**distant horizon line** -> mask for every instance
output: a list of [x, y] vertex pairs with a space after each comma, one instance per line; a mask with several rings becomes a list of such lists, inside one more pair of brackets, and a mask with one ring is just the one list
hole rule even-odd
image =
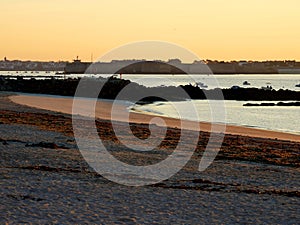
[[[300, 62], [300, 58], [299, 60], [295, 59], [271, 59], [257, 60], [249, 59], [231, 60], [211, 59], [201, 59], [197, 60], [194, 60], [192, 63], [196, 61], [198, 62], [200, 61], [223, 62], [230, 63], [235, 62]], [[173, 60], [179, 60], [183, 63], [186, 63], [182, 60], [177, 58], [172, 58], [167, 60], [153, 59], [113, 59], [110, 61], [83, 61], [80, 59], [82, 62], [87, 62], [91, 63], [98, 62], [109, 62], [107, 63], [114, 61], [158, 61], [167, 62]], [[44, 60], [24, 59], [9, 59], [6, 57], [2, 58], [0, 61], [12, 61], [33, 62], [57, 62], [55, 63], [62, 62], [72, 62], [77, 59], [75, 58], [70, 61], [71, 60]]]

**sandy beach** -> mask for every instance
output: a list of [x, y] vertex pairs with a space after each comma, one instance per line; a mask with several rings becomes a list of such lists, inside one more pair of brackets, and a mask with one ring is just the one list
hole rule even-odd
[[[112, 224], [225, 224], [297, 224], [300, 219], [298, 211], [300, 203], [299, 137], [289, 134], [261, 131], [240, 127], [228, 126], [221, 150], [212, 165], [202, 173], [197, 170], [209, 136], [209, 124], [200, 124], [200, 136], [196, 150], [189, 163], [178, 173], [169, 179], [154, 185], [139, 187], [128, 187], [111, 182], [95, 172], [85, 161], [78, 150], [72, 131], [72, 122], [70, 113], [71, 101], [48, 98], [1, 95], [0, 100], [0, 208], [0, 221], [7, 224], [24, 223], [42, 224], [51, 222], [60, 224], [79, 223]], [[166, 123], [168, 127], [167, 136], [159, 147], [152, 154], [132, 152], [120, 144], [114, 135], [108, 110], [112, 105], [104, 100], [97, 109], [100, 114], [96, 124], [99, 131], [99, 136], [106, 141], [108, 147], [114, 156], [134, 165], [142, 165], [156, 162], [163, 159], [173, 150], [179, 135], [178, 121], [169, 119]], [[152, 116], [133, 113], [130, 117], [131, 122], [135, 122], [131, 128], [140, 137], [146, 137], [149, 132], [145, 123], [151, 120]], [[127, 110], [125, 106], [119, 105], [119, 129], [126, 127], [122, 120], [122, 110]], [[189, 146], [188, 138], [184, 145]], [[22, 101], [22, 105], [16, 103]]]
[[[59, 112], [68, 114], [72, 114], [72, 110], [73, 98], [60, 98], [39, 96], [29, 95], [15, 95], [8, 98], [18, 104], [24, 105], [36, 108]], [[300, 142], [300, 135], [286, 133], [266, 130], [245, 127], [239, 126], [227, 125], [226, 128], [225, 133], [230, 134], [254, 137], [268, 138], [272, 139], [287, 140], [298, 142]], [[106, 101], [98, 101], [95, 111], [95, 114], [97, 118], [108, 120], [111, 120], [112, 101]], [[185, 121], [184, 129], [187, 129], [199, 131], [211, 132], [211, 124], [209, 123], [202, 122], [195, 126], [195, 122], [189, 121]], [[150, 123], [154, 116], [140, 113], [130, 112], [129, 122], [136, 123]], [[126, 116], [128, 111], [127, 106], [120, 104], [114, 104], [116, 114], [114, 118], [115, 120], [123, 122], [127, 122]], [[161, 117], [164, 121], [166, 126], [174, 128], [177, 127], [181, 127], [180, 120], [165, 117]], [[82, 109], [83, 114], [88, 115], [88, 112], [83, 111], [86, 104], [84, 100], [82, 100]], [[215, 124], [215, 130], [223, 130], [223, 126], [219, 126]], [[156, 125], [162, 125], [161, 123]]]

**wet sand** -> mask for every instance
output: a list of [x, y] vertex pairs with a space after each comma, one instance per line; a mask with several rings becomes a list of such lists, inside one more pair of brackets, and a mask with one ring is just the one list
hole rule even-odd
[[[36, 108], [59, 112], [63, 113], [72, 114], [72, 110], [73, 98], [61, 98], [27, 95], [15, 95], [8, 98], [18, 104], [25, 105]], [[225, 128], [223, 125], [213, 124], [214, 128], [213, 128], [216, 133], [222, 133], [245, 136], [285, 140], [300, 142], [300, 135], [266, 130], [238, 126], [228, 125]], [[164, 121], [164, 123], [151, 120], [156, 116], [132, 112], [131, 111], [129, 118], [129, 122], [136, 123], [154, 123], [160, 126], [165, 126], [175, 128], [182, 128], [180, 120], [171, 118], [161, 117]], [[95, 112], [96, 117], [107, 120], [111, 120], [112, 101], [98, 101]], [[209, 123], [203, 122], [198, 123], [190, 121], [184, 121], [184, 129], [199, 131], [211, 132], [213, 126]], [[116, 114], [115, 114], [113, 119], [122, 122], [128, 122], [126, 116], [128, 111], [127, 106], [120, 104], [114, 104]], [[87, 116], [90, 114], [85, 109], [85, 100], [79, 100], [83, 103], [81, 108], [82, 114]]]

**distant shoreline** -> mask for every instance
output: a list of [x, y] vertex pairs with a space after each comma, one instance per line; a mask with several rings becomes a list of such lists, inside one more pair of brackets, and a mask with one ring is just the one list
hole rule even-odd
[[[62, 76], [66, 75], [68, 78], [68, 75], [84, 75], [88, 74], [84, 72], [80, 73], [65, 73], [65, 72], [61, 70], [57, 71], [37, 70], [1, 70], [0, 68], [0, 72], [6, 72], [13, 73], [16, 75], [0, 74], [1, 77], [14, 77], [12, 76], [18, 77], [22, 76], [27, 77], [46, 77], [48, 78], [58, 76]], [[238, 76], [249, 75], [276, 75], [280, 76], [281, 75], [299, 75], [300, 73], [300, 69], [299, 72], [291, 73], [221, 73], [203, 74], [191, 73], [189, 74], [195, 75], [234, 75]], [[188, 74], [176, 73], [178, 74], [170, 73], [122, 73], [120, 74], [129, 75], [175, 75], [173, 76], [180, 75], [188, 75]], [[56, 75], [44, 75], [46, 76], [40, 75], [31, 75], [30, 72], [38, 73], [41, 72], [46, 72], [53, 73]], [[98, 74], [92, 74], [95, 75], [105, 75], [109, 74], [114, 75], [120, 75], [117, 73], [102, 73]], [[28, 73], [28, 75], [24, 75], [24, 73]]]
[[247, 61], [243, 60], [237, 61], [230, 61], [204, 60], [195, 61], [192, 63], [184, 63], [177, 59], [170, 59], [167, 61], [153, 60], [155, 61], [143, 60], [113, 60], [110, 62], [83, 62], [77, 58], [73, 62], [63, 61], [55, 62], [51, 61], [49, 62], [31, 61], [7, 60], [7, 59], [0, 61], [0, 71], [64, 71], [65, 74], [80, 74], [84, 73], [88, 70], [95, 70], [96, 68], [98, 74], [112, 74], [116, 73], [129, 74], [178, 74], [182, 73], [193, 74], [205, 74], [209, 73], [216, 74], [296, 74], [300, 74], [300, 62], [293, 60], [269, 61]]

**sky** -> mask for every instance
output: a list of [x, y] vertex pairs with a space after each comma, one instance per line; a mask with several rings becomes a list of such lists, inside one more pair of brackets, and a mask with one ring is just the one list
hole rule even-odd
[[[0, 59], [6, 57], [10, 59], [52, 61], [65, 60], [71, 61], [77, 56], [85, 61], [90, 61], [91, 57], [98, 58], [116, 48], [134, 42], [149, 40], [158, 40], [176, 44], [195, 53], [200, 59], [227, 60], [300, 60], [300, 0], [226, 0], [146, 0], [24, 0], [0, 0], [1, 11], [0, 16], [1, 33], [0, 38]], [[159, 56], [165, 53], [160, 51]]]

